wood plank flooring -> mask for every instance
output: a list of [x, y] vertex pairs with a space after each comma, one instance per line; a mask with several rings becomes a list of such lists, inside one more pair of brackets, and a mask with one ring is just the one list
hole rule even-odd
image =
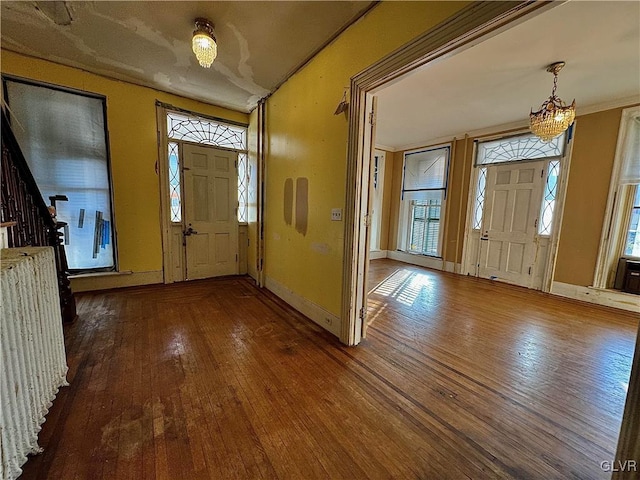
[[65, 328], [71, 385], [60, 392], [39, 435], [45, 453], [30, 459], [24, 468], [23, 479], [386, 479], [603, 479], [611, 476], [600, 468], [600, 461], [613, 460], [639, 318], [633, 314], [584, 304], [500, 284], [412, 267], [386, 259], [372, 263], [372, 294], [368, 312], [373, 320], [366, 340], [356, 348], [344, 347], [332, 336], [245, 278], [229, 278], [83, 294], [78, 298], [79, 321]]

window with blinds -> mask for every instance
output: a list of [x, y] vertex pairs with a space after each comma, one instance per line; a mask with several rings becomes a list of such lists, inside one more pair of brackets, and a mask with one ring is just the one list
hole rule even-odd
[[21, 80], [3, 78], [6, 98], [10, 108], [12, 128], [46, 204], [50, 204], [49, 196], [63, 195], [68, 197], [68, 201], [57, 201], [57, 220], [68, 224], [64, 229], [64, 242], [70, 270], [75, 272], [107, 270], [115, 270], [115, 259], [109, 164], [106, 136], [105, 98], [97, 96], [30, 83]]
[[441, 220], [444, 202], [446, 197], [447, 179], [450, 150], [449, 146], [441, 147], [412, 152], [405, 154], [402, 193], [405, 215], [405, 241], [400, 240], [408, 252], [431, 256], [439, 256], [441, 248]]

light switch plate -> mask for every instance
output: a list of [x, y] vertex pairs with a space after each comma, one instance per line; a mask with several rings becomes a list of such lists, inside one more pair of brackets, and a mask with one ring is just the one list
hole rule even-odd
[[335, 208], [331, 210], [331, 220], [334, 221], [341, 221], [342, 219], [342, 209], [340, 208]]

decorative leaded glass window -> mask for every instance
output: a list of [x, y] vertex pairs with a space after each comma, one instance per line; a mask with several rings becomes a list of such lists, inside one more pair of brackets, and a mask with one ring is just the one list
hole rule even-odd
[[167, 118], [168, 124], [167, 126], [168, 138], [173, 139], [239, 150], [247, 150], [246, 141], [247, 129], [243, 127], [219, 123], [213, 121], [205, 118], [197, 117], [175, 112], [167, 112]]
[[544, 142], [532, 134], [527, 134], [494, 140], [480, 141], [477, 146], [476, 165], [483, 165], [505, 163], [517, 161], [532, 160], [538, 160], [550, 158], [559, 158], [563, 155], [565, 143], [565, 133], [547, 143]]
[[541, 209], [540, 220], [538, 226], [538, 234], [547, 236], [551, 234], [552, 230], [553, 217], [558, 187], [558, 179], [560, 171], [560, 162], [557, 160], [553, 160], [548, 163], [546, 181]]
[[180, 170], [179, 161], [178, 144], [174, 142], [169, 142], [168, 147], [169, 171], [169, 183], [170, 205], [171, 222], [181, 222], [181, 202], [180, 179]]
[[240, 153], [238, 157], [238, 221], [245, 224], [248, 220], [248, 195], [249, 173], [249, 169], [247, 155], [246, 153]]
[[[248, 188], [250, 171], [248, 167], [247, 148], [247, 131], [246, 127], [231, 125], [217, 122], [206, 118], [175, 112], [167, 112], [167, 136], [170, 140], [183, 141], [230, 149], [238, 151], [238, 222], [243, 223], [248, 221]], [[179, 154], [179, 143], [169, 141], [169, 188], [171, 204], [170, 216], [172, 222], [181, 222], [181, 204]]]
[[474, 204], [473, 217], [473, 229], [481, 229], [482, 223], [485, 194], [486, 189], [487, 169], [488, 168], [484, 167], [479, 169], [476, 193]]

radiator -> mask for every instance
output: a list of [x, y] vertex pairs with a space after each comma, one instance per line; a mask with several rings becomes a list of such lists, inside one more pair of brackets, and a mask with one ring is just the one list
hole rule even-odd
[[21, 467], [27, 460], [27, 455], [41, 452], [38, 442], [38, 434], [60, 386], [68, 385], [66, 378], [67, 368], [53, 247], [25, 247], [1, 250], [0, 350], [0, 440], [1, 454], [0, 479], [16, 479], [22, 472]]

